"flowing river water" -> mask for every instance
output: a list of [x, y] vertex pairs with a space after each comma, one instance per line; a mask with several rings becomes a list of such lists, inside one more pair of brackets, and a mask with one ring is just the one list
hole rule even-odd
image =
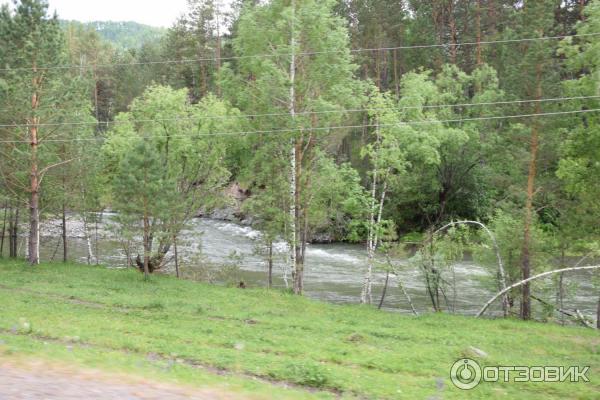
[[[264, 287], [266, 283], [266, 265], [263, 257], [256, 254], [259, 232], [250, 227], [229, 222], [206, 219], [193, 219], [180, 236], [178, 247], [180, 262], [187, 275], [194, 275], [195, 266], [207, 261], [216, 268], [220, 265], [231, 264], [234, 257], [240, 268], [236, 273], [236, 279], [241, 279], [250, 287]], [[305, 264], [305, 290], [308, 297], [335, 303], [359, 303], [366, 260], [365, 246], [350, 244], [315, 244], [308, 246]], [[454, 264], [454, 277], [456, 290], [446, 294], [458, 314], [474, 315], [494, 293], [494, 278], [497, 266], [482, 267], [473, 262], [466, 261]], [[391, 277], [384, 305], [385, 309], [405, 313], [411, 313], [410, 306], [397, 284], [399, 278], [419, 312], [431, 311], [431, 304], [426, 292], [421, 272], [405, 260], [399, 259], [394, 262], [402, 266], [398, 278]], [[125, 267], [127, 263], [124, 249], [110, 229], [115, 225], [112, 214], [104, 213], [99, 224], [91, 224], [88, 229], [95, 258], [91, 261], [112, 267]], [[571, 273], [566, 278], [569, 289], [564, 305], [565, 309], [579, 309], [584, 315], [595, 316], [598, 294], [592, 283], [591, 272]], [[62, 256], [62, 244], [60, 240], [60, 222], [55, 220], [42, 223], [41, 260], [60, 260]], [[72, 215], [68, 220], [69, 260], [87, 263], [88, 246], [81, 221]], [[280, 243], [275, 246], [274, 286], [284, 288], [285, 245]], [[376, 272], [373, 290], [374, 303], [378, 304], [385, 280], [385, 272]], [[546, 293], [535, 293], [540, 297], [553, 301], [553, 289]], [[489, 314], [499, 314], [499, 302], [490, 308]], [[25, 241], [21, 239], [20, 250], [23, 255], [26, 250]], [[174, 272], [174, 266], [171, 261], [164, 272]]]

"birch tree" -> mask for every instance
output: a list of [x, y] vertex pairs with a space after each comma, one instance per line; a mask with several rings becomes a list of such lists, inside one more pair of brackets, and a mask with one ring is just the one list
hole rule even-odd
[[368, 207], [367, 252], [367, 270], [365, 274], [361, 296], [361, 303], [372, 303], [372, 287], [373, 271], [375, 264], [375, 254], [380, 240], [380, 236], [386, 224], [382, 219], [386, 197], [391, 187], [396, 179], [406, 171], [407, 155], [401, 145], [400, 135], [403, 129], [400, 124], [401, 119], [397, 109], [397, 105], [391, 96], [375, 91], [368, 105], [370, 121], [374, 127], [372, 131], [372, 142], [363, 149], [362, 154], [369, 159], [371, 165], [370, 178], [370, 202]]
[[[292, 253], [290, 258], [293, 262], [294, 290], [295, 294], [302, 294], [304, 285], [304, 261], [309, 228], [312, 196], [310, 192], [313, 184], [318, 150], [327, 144], [326, 137], [336, 133], [328, 128], [340, 124], [344, 119], [343, 109], [361, 102], [361, 87], [354, 78], [355, 67], [349, 49], [348, 33], [343, 21], [331, 13], [335, 1], [295, 0], [277, 0], [266, 4], [250, 5], [243, 10], [237, 26], [237, 36], [233, 44], [235, 55], [240, 57], [235, 64], [222, 73], [228, 80], [225, 91], [230, 93], [240, 108], [251, 114], [263, 111], [279, 115], [259, 118], [252, 122], [253, 126], [265, 130], [286, 128], [291, 132], [287, 135], [290, 178], [290, 210], [288, 239]], [[266, 54], [260, 57], [246, 57], [254, 54]]]

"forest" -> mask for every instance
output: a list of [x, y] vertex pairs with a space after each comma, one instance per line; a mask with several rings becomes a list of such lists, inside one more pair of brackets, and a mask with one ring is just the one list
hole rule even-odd
[[161, 40], [166, 33], [166, 29], [146, 25], [131, 21], [124, 22], [104, 21], [97, 21], [84, 23], [73, 20], [59, 20], [64, 30], [73, 32], [82, 31], [94, 31], [103, 39], [110, 44], [117, 50], [122, 51], [129, 50], [136, 50], [149, 43]]
[[[471, 256], [493, 271], [485, 285], [500, 295], [501, 313], [527, 319], [560, 315], [578, 324], [600, 326], [600, 298], [596, 315], [564, 309], [563, 300], [578, 290], [565, 282], [570, 272], [586, 271], [587, 295], [599, 297], [596, 267], [599, 247], [600, 97], [600, 1], [577, 0], [450, 0], [436, 1], [386, 0], [237, 0], [227, 7], [216, 0], [190, 0], [180, 19], [164, 33], [134, 27], [120, 44], [101, 34], [111, 25], [61, 22], [43, 0], [21, 0], [0, 10], [0, 147], [1, 257], [26, 257], [31, 266], [41, 263], [40, 241], [49, 236], [59, 241], [64, 262], [69, 261], [68, 225], [73, 218], [83, 221], [89, 264], [94, 259], [90, 230], [107, 211], [114, 213], [115, 231], [129, 266], [138, 267], [146, 277], [157, 271], [179, 273], [187, 268], [178, 240], [194, 219], [231, 205], [231, 190], [245, 199], [235, 214], [261, 233], [256, 243], [269, 275], [267, 285], [271, 287], [275, 253], [282, 253], [285, 287], [299, 296], [304, 293], [307, 251], [314, 242], [358, 243], [365, 250], [357, 301], [382, 306], [389, 279], [404, 267], [392, 260], [402, 256], [417, 267], [433, 312], [452, 311], [457, 298], [453, 264]], [[375, 274], [386, 275], [382, 298], [372, 289]], [[46, 220], [59, 221], [60, 232], [43, 232]]]

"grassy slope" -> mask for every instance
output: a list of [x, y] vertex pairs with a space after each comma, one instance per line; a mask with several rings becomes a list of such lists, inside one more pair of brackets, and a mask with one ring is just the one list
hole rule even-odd
[[[600, 336], [597, 331], [507, 320], [483, 320], [445, 315], [429, 315], [418, 318], [402, 316], [358, 306], [337, 306], [294, 297], [277, 291], [228, 289], [158, 275], [146, 283], [137, 272], [72, 265], [54, 264], [31, 268], [20, 262], [0, 261], [0, 337], [5, 343], [0, 351], [33, 354], [122, 371], [127, 370], [193, 384], [225, 384], [233, 389], [282, 398], [329, 398], [342, 391], [343, 397], [380, 398], [425, 398], [438, 395], [446, 399], [499, 397], [529, 399], [597, 398], [600, 391]], [[591, 383], [531, 384], [483, 384], [473, 391], [463, 392], [453, 387], [448, 377], [451, 364], [464, 355], [468, 345], [487, 351], [489, 357], [480, 361], [487, 365], [591, 365]], [[302, 386], [291, 390], [252, 380], [248, 376], [259, 376], [271, 380], [296, 383]], [[234, 374], [221, 376], [210, 372], [210, 368], [223, 369]], [[31, 323], [31, 333], [21, 327], [19, 320]], [[209, 369], [194, 368], [193, 364], [201, 364]], [[309, 391], [307, 387], [321, 387], [318, 391]]]

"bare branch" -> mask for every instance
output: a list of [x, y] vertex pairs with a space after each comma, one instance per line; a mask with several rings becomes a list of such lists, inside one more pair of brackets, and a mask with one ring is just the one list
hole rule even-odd
[[531, 281], [547, 276], [560, 273], [584, 270], [588, 270], [599, 269], [600, 265], [596, 266], [573, 267], [555, 270], [542, 273], [521, 281], [514, 284], [508, 287], [497, 294], [491, 299], [486, 303], [476, 316], [476, 317], [480, 317], [488, 309], [490, 305], [500, 297], [507, 293], [511, 290], [515, 288], [519, 287]]
[[38, 186], [41, 186], [42, 181], [46, 173], [50, 170], [59, 166], [67, 164], [77, 159], [78, 158], [74, 158], [69, 160], [64, 161], [54, 164], [48, 166], [42, 169], [39, 174], [40, 178], [39, 181]]
[[579, 310], [577, 309], [574, 310], [574, 313], [564, 310], [544, 300], [533, 295], [531, 295], [531, 298], [541, 303], [546, 306], [550, 307], [556, 311], [567, 316], [572, 318], [576, 320], [584, 326], [586, 327], [593, 328], [585, 319]]

